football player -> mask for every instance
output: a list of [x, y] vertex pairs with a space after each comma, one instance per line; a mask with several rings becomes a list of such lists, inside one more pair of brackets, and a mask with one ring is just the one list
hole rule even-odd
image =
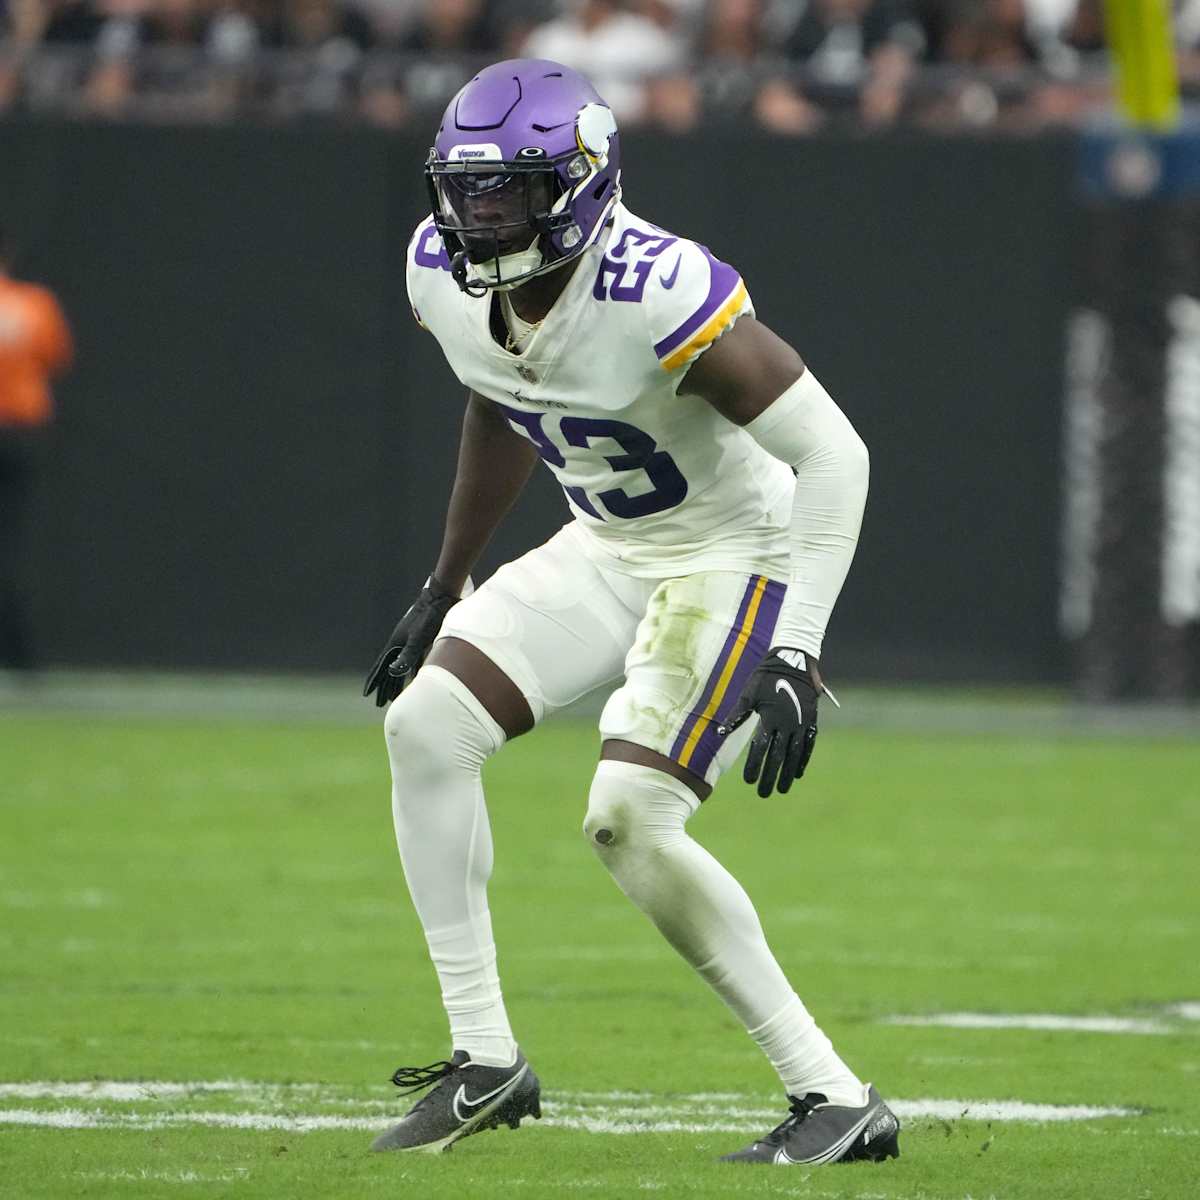
[[[698, 244], [637, 217], [621, 203], [620, 140], [611, 110], [582, 75], [548, 60], [511, 60], [485, 68], [451, 100], [424, 169], [433, 214], [416, 228], [408, 251], [407, 286], [416, 320], [433, 335], [468, 394], [457, 469], [437, 564], [370, 671], [364, 693], [390, 706], [385, 723], [399, 854], [441, 986], [454, 1051], [447, 1061], [395, 1072], [397, 1085], [427, 1092], [401, 1121], [374, 1141], [375, 1150], [440, 1150], [479, 1130], [540, 1115], [538, 1081], [515, 1041], [501, 993], [486, 893], [493, 855], [480, 766], [506, 742], [604, 682], [623, 677], [600, 717], [602, 745], [582, 829], [619, 886], [738, 1017], [778, 1073], [790, 1103], [782, 1123], [728, 1160], [803, 1164], [896, 1156], [898, 1120], [838, 1055], [779, 969], [744, 889], [684, 828], [755, 729], [743, 775], [765, 797], [802, 776], [816, 740], [822, 637], [855, 550], [868, 485], [868, 453], [853, 428], [793, 349], [757, 320], [739, 272]], [[472, 593], [468, 573], [540, 458], [562, 484], [572, 519], [546, 543], [503, 567]]]

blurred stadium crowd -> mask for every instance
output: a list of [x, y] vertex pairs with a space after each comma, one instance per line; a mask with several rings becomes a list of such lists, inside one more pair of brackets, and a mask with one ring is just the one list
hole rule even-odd
[[[556, 59], [590, 73], [625, 125], [650, 123], [681, 132], [714, 120], [757, 124], [776, 133], [802, 135], [831, 124], [872, 129], [902, 123], [935, 129], [996, 126], [1020, 130], [1075, 123], [1110, 100], [1099, 0], [0, 0], [0, 112], [54, 113], [82, 118], [195, 121], [322, 119], [369, 122], [390, 128], [427, 121], [483, 62], [518, 54]], [[1176, 30], [1185, 89], [1200, 88], [1200, 0], [1176, 0]]]

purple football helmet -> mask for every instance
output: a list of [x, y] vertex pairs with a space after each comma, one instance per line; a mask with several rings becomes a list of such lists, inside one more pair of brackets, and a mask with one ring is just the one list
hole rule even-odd
[[474, 295], [509, 289], [530, 278], [554, 270], [581, 254], [599, 235], [620, 195], [620, 150], [615, 118], [588, 80], [574, 70], [548, 60], [514, 59], [488, 66], [465, 85], [449, 103], [425, 167], [434, 219], [451, 261], [453, 276], [464, 291]]

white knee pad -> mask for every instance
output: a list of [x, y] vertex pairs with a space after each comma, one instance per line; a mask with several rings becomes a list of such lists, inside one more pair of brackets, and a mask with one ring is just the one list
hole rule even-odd
[[425, 665], [414, 680], [389, 707], [384, 726], [394, 784], [401, 798], [417, 795], [422, 787], [433, 785], [448, 773], [466, 771], [477, 775], [484, 761], [504, 744], [505, 733], [480, 702], [456, 676], [437, 666]]
[[658, 769], [625, 761], [603, 760], [598, 764], [589, 795], [589, 805], [583, 828], [590, 845], [604, 858], [628, 852], [660, 849], [686, 837], [684, 827], [687, 820], [699, 806], [698, 798], [688, 785]]

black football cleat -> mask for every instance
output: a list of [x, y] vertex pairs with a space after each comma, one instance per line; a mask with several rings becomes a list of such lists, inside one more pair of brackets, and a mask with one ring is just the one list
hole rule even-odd
[[451, 1060], [420, 1068], [399, 1068], [391, 1080], [404, 1089], [403, 1096], [435, 1084], [398, 1123], [377, 1137], [370, 1148], [374, 1151], [424, 1151], [432, 1153], [450, 1150], [455, 1142], [474, 1133], [506, 1124], [515, 1130], [526, 1115], [541, 1119], [539, 1081], [520, 1051], [512, 1067], [496, 1067], [473, 1063], [466, 1052], [455, 1051]]
[[743, 1150], [723, 1156], [721, 1161], [811, 1165], [865, 1160], [878, 1161], [899, 1156], [898, 1137], [900, 1123], [873, 1086], [867, 1084], [867, 1102], [860, 1107], [833, 1106], [821, 1093], [810, 1093], [801, 1099], [789, 1095], [791, 1115], [764, 1137]]

